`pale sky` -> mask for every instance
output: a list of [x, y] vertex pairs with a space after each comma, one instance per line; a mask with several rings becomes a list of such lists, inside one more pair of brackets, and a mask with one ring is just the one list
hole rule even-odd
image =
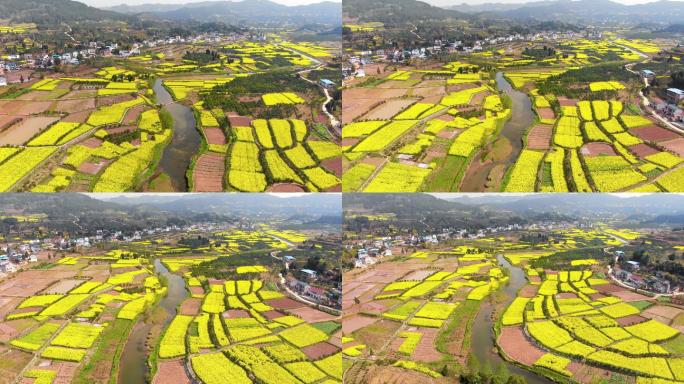
[[[434, 5], [444, 7], [446, 6], [459, 5], [464, 3], [469, 4], [496, 3], [504, 3], [508, 4], [523, 3], [533, 1], [540, 1], [538, 0], [421, 0]], [[611, 0], [616, 2], [629, 5], [638, 4], [642, 4], [652, 2], [656, 0]], [[684, 0], [673, 0], [676, 1], [684, 1]]]
[[[150, 4], [181, 4], [197, 2], [203, 2], [208, 0], [79, 0], [88, 5], [98, 7], [110, 7], [121, 4], [133, 5]], [[322, 2], [324, 0], [272, 0], [274, 2], [290, 6], [298, 5], [302, 5]], [[339, 2], [342, 0], [328, 0], [326, 1]]]

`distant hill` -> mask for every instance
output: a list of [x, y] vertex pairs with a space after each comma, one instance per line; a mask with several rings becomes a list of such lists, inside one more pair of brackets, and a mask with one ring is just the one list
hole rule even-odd
[[14, 22], [30, 22], [47, 27], [58, 25], [65, 22], [114, 20], [125, 21], [131, 21], [135, 19], [129, 15], [125, 15], [115, 12], [91, 7], [79, 2], [70, 0], [0, 0], [0, 18], [4, 19], [8, 19]]
[[443, 8], [436, 7], [422, 1], [410, 0], [343, 0], [343, 12], [345, 17], [365, 21], [375, 21], [382, 22], [386, 24], [404, 24], [408, 22], [416, 23], [420, 22], [437, 21], [444, 21], [471, 18], [471, 16], [456, 10], [447, 10]]
[[269, 24], [269, 23], [302, 25], [316, 23], [335, 25], [341, 25], [341, 4], [327, 1], [308, 5], [296, 6], [287, 6], [267, 0], [244, 0], [242, 1], [212, 1], [192, 3], [177, 5], [155, 4], [145, 4], [136, 6], [120, 5], [107, 8], [109, 10], [127, 14], [148, 15], [171, 20], [193, 20], [205, 22], [222, 21], [235, 25], [242, 24]]
[[144, 207], [148, 208], [152, 207], [169, 212], [179, 213], [188, 212], [202, 212], [222, 214], [242, 214], [246, 215], [271, 214], [287, 214], [292, 215], [296, 214], [319, 215], [338, 215], [341, 210], [341, 197], [336, 194], [310, 194], [287, 198], [281, 198], [268, 194], [221, 194], [207, 193], [181, 197], [170, 195], [150, 195], [127, 197], [116, 197], [105, 200], [125, 206]]
[[663, 0], [644, 4], [626, 5], [608, 0], [554, 0], [515, 4], [489, 3], [473, 5], [463, 4], [451, 6], [447, 9], [489, 17], [510, 18], [520, 20], [561, 21], [580, 24], [594, 22], [628, 22], [633, 23], [648, 22], [663, 23], [680, 22], [684, 17], [684, 2]]

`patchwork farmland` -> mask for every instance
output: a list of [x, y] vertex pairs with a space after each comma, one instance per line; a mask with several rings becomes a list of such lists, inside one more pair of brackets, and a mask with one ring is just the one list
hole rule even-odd
[[[97, 240], [97, 245], [64, 246], [60, 249], [50, 247], [52, 240], [46, 240], [42, 249], [29, 248], [36, 257], [33, 266], [23, 261], [15, 272], [3, 272], [0, 287], [0, 311], [5, 363], [0, 369], [4, 376], [18, 381], [56, 383], [97, 383], [147, 381], [157, 383], [294, 383], [340, 383], [342, 379], [340, 304], [331, 292], [341, 284], [335, 274], [338, 246], [331, 241], [339, 236], [327, 228], [292, 230], [256, 223], [253, 229], [243, 230], [232, 224], [199, 221], [180, 229], [150, 231], [143, 239]], [[44, 215], [25, 215], [21, 226], [7, 242], [11, 250], [22, 244], [18, 239], [34, 241], [29, 228], [51, 228], [56, 224]], [[285, 253], [307, 265], [315, 258], [321, 276], [306, 279], [295, 262], [287, 268]]]
[[[335, 58], [334, 45], [322, 46], [304, 42], [292, 43], [273, 33], [267, 43], [255, 43], [245, 40], [203, 46], [214, 52], [207, 56], [202, 46], [184, 46], [183, 50], [160, 47], [126, 59], [109, 60], [109, 65], [81, 66], [76, 74], [38, 74], [10, 94], [0, 95], [0, 190], [5, 191], [60, 192], [187, 191], [320, 191], [341, 189], [339, 147], [334, 128], [334, 115], [330, 119], [322, 110], [326, 98], [317, 82]], [[274, 92], [268, 87], [276, 87], [283, 92]]]
[[607, 32], [602, 40], [577, 39], [557, 41], [545, 48], [543, 58], [529, 45], [523, 49], [513, 46], [450, 56], [450, 62], [435, 58], [422, 59], [417, 66], [405, 66], [379, 58], [370, 57], [364, 77], [348, 78], [344, 89], [345, 103], [343, 113], [344, 190], [374, 192], [456, 191], [479, 192], [681, 192], [680, 183], [684, 154], [678, 149], [682, 130], [651, 113], [652, 105], [644, 105], [640, 93], [645, 81], [632, 69], [635, 64], [645, 67], [671, 43], [624, 39]]
[[[594, 383], [599, 380], [638, 382], [680, 381], [677, 365], [681, 355], [681, 324], [684, 314], [676, 276], [661, 273], [664, 264], [681, 254], [681, 236], [670, 226], [639, 225], [636, 218], [625, 213], [614, 215], [608, 209], [578, 208], [572, 219], [553, 219], [554, 225], [540, 226], [536, 215], [548, 209], [525, 205], [541, 205], [540, 199], [563, 201], [553, 195], [520, 197], [516, 204], [523, 206], [515, 215], [491, 209], [492, 200], [507, 199], [502, 195], [469, 202], [444, 195], [414, 198], [399, 194], [383, 194], [392, 204], [378, 204], [378, 195], [358, 195], [345, 204], [346, 247], [349, 257], [344, 263], [343, 357], [345, 361], [345, 382], [358, 383], [373, 381], [375, 377], [402, 381], [455, 383], [474, 376], [505, 382], [513, 379], [528, 382]], [[524, 220], [526, 224], [498, 226], [476, 231], [443, 230], [443, 225], [468, 227], [457, 212], [483, 208], [488, 221]], [[411, 210], [408, 200], [421, 207], [410, 216], [403, 212]]]

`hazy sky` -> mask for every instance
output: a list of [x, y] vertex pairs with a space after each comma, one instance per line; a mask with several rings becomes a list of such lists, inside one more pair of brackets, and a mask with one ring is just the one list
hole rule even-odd
[[[180, 4], [204, 1], [208, 0], [79, 0], [82, 2], [89, 5], [97, 7], [109, 7], [121, 4], [135, 5], [148, 4]], [[301, 5], [321, 2], [324, 0], [271, 0], [275, 2], [286, 5]], [[328, 0], [327, 1], [339, 2], [342, 0]]]
[[[447, 6], [463, 4], [463, 3], [470, 4], [495, 3], [520, 3], [534, 1], [540, 1], [538, 0], [421, 0], [437, 6]], [[635, 4], [641, 4], [651, 2], [656, 0], [611, 0], [613, 1], [621, 3], [630, 5]], [[684, 1], [684, 0], [674, 0], [677, 1]]]

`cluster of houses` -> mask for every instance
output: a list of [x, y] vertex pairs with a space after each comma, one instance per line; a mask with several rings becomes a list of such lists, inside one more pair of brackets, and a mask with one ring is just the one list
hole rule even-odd
[[22, 244], [15, 246], [6, 245], [0, 248], [0, 274], [7, 274], [15, 272], [18, 270], [20, 265], [29, 263], [38, 262], [38, 253], [42, 250], [38, 241], [34, 241], [27, 244]]
[[656, 272], [655, 275], [647, 276], [639, 273], [640, 269], [640, 263], [636, 261], [626, 259], [624, 251], [616, 250], [614, 253], [616, 263], [612, 273], [614, 278], [627, 285], [634, 288], [662, 294], [678, 294], [679, 288], [673, 287], [671, 282], [663, 277], [662, 272]]
[[[336, 286], [331, 288], [324, 288], [320, 286], [321, 280], [325, 280], [327, 284], [331, 282], [325, 276], [321, 276], [314, 270], [304, 268], [296, 271], [292, 271], [293, 273], [285, 278], [285, 283], [292, 291], [305, 298], [318, 304], [334, 308], [341, 308], [342, 301], [341, 282], [335, 282]], [[288, 265], [297, 259], [293, 256], [287, 255], [283, 257], [284, 264]]]
[[[667, 119], [674, 124], [678, 125], [680, 128], [684, 128], [684, 110], [680, 106], [684, 100], [684, 90], [672, 87], [665, 90], [665, 98], [661, 99], [649, 96], [651, 100], [650, 103], [659, 115]], [[645, 69], [639, 72], [641, 76], [648, 81], [652, 80], [656, 78], [656, 73], [649, 69]]]
[[122, 231], [96, 230], [92, 236], [70, 237], [57, 235], [40, 239], [34, 239], [18, 243], [9, 242], [0, 247], [0, 278], [4, 278], [6, 274], [12, 273], [31, 263], [48, 260], [50, 255], [60, 251], [70, 251], [76, 248], [90, 248], [101, 242], [131, 242], [143, 240], [143, 238], [160, 234], [179, 232], [185, 233], [192, 232], [211, 232], [225, 230], [235, 225], [201, 224], [193, 224], [183, 226], [171, 225], [126, 233]]
[[553, 31], [524, 34], [519, 33], [500, 36], [494, 36], [474, 41], [471, 45], [459, 40], [451, 42], [439, 39], [434, 40], [431, 46], [416, 48], [407, 48], [403, 49], [391, 48], [357, 52], [347, 60], [342, 69], [344, 78], [348, 80], [355, 77], [366, 77], [364, 66], [376, 62], [404, 63], [412, 59], [425, 59], [438, 54], [462, 52], [467, 53], [480, 52], [489, 47], [504, 43], [521, 42], [568, 40], [582, 38], [601, 39], [602, 33], [591, 29], [580, 32], [568, 31]]
[[572, 222], [565, 222], [546, 221], [526, 224], [512, 224], [497, 226], [491, 226], [476, 230], [470, 230], [459, 228], [443, 228], [442, 232], [419, 235], [410, 235], [404, 236], [400, 235], [384, 237], [370, 240], [349, 241], [344, 247], [356, 250], [355, 268], [365, 268], [376, 263], [383, 258], [395, 254], [405, 254], [410, 250], [420, 248], [424, 246], [435, 246], [448, 239], [467, 239], [474, 240], [496, 235], [500, 235], [507, 232], [526, 231], [545, 231], [564, 230], [574, 228], [592, 228], [593, 224], [576, 221]]
[[[78, 65], [85, 60], [96, 56], [105, 57], [119, 57], [124, 58], [141, 54], [141, 49], [166, 45], [202, 42], [208, 43], [215, 42], [230, 42], [245, 38], [245, 35], [233, 33], [226, 35], [215, 33], [204, 33], [195, 36], [187, 37], [176, 36], [154, 40], [145, 40], [140, 43], [133, 43], [130, 49], [124, 49], [117, 43], [106, 43], [94, 41], [85, 44], [84, 48], [49, 54], [44, 52], [39, 53], [12, 54], [4, 56], [0, 60], [0, 86], [6, 86], [10, 83], [16, 83], [20, 82], [19, 78], [10, 81], [5, 73], [19, 70], [50, 69], [57, 65]], [[259, 41], [266, 37], [262, 34], [246, 36], [252, 40]]]

